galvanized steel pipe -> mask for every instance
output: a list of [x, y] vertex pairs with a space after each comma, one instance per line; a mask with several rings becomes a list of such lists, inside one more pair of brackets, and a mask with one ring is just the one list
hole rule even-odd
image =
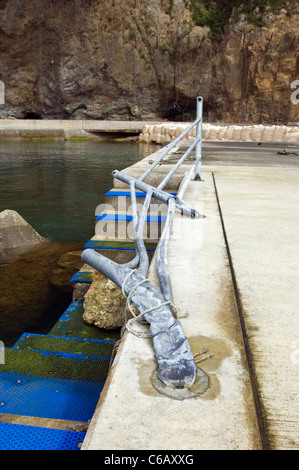
[[118, 264], [91, 249], [85, 249], [82, 254], [82, 260], [92, 266], [114, 282], [117, 285], [122, 288], [122, 286], [127, 297], [132, 291], [131, 300], [137, 308], [142, 316], [149, 324], [156, 358], [158, 367], [157, 374], [160, 380], [167, 386], [182, 388], [185, 387], [191, 388], [194, 383], [196, 378], [196, 365], [189, 344], [179, 320], [174, 317], [169, 304], [165, 304], [165, 298], [159, 289], [146, 279], [137, 271], [132, 271], [128, 268]]

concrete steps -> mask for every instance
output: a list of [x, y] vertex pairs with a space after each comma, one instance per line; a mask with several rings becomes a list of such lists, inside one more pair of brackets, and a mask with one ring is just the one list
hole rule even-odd
[[[105, 237], [111, 240], [121, 238], [123, 239], [134, 240], [133, 229], [131, 201], [131, 197], [129, 188], [113, 188], [105, 194], [105, 204], [98, 207], [96, 214], [96, 227], [95, 231], [98, 236], [102, 237], [105, 232]], [[167, 213], [167, 205], [153, 196], [148, 210], [147, 222], [144, 229], [144, 239], [152, 240], [159, 238], [163, 229]], [[140, 214], [145, 200], [146, 193], [135, 189], [137, 209], [138, 214]], [[176, 190], [168, 190], [169, 194], [176, 196]]]
[[[97, 251], [103, 251], [103, 255], [104, 253], [107, 257], [107, 251], [113, 250], [122, 251], [135, 251], [135, 240], [126, 240], [128, 239], [123, 240], [119, 239], [115, 240], [105, 239], [95, 236], [86, 244], [84, 248], [91, 248]], [[157, 239], [145, 239], [144, 241], [148, 252], [154, 252], [156, 248], [158, 241]]]
[[[101, 333], [97, 327], [85, 323], [82, 318], [84, 313], [83, 300], [73, 300], [69, 306], [48, 334], [34, 334], [25, 332], [12, 347], [5, 349], [5, 363], [0, 365], [0, 429], [1, 435], [0, 450], [76, 450], [80, 449], [108, 374], [115, 344], [119, 337], [119, 332]], [[134, 240], [97, 240], [93, 239], [88, 242], [87, 247], [96, 248], [110, 257], [115, 257], [126, 262], [128, 257], [134, 257]], [[76, 284], [91, 284], [93, 269], [85, 265], [73, 277], [70, 282]], [[154, 250], [157, 243], [151, 243], [148, 248]]]

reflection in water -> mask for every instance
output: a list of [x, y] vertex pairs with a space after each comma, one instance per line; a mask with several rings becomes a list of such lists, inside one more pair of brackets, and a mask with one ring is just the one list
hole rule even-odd
[[0, 266], [1, 281], [0, 286], [0, 337], [6, 346], [11, 346], [23, 332], [47, 333], [66, 309], [71, 301], [72, 295], [72, 288], [68, 281], [77, 270], [75, 266], [65, 270], [65, 276], [61, 276], [59, 284], [55, 280], [55, 272], [58, 268], [57, 261], [66, 252], [78, 250], [78, 256], [83, 246], [77, 243], [69, 244], [51, 241], [36, 247], [29, 252], [19, 257], [16, 261]]
[[30, 142], [0, 142], [0, 212], [5, 209], [12, 209], [18, 212], [40, 235], [64, 242], [86, 242], [94, 233], [94, 217], [96, 206], [104, 202], [104, 193], [113, 186], [113, 180], [111, 174], [114, 169], [122, 169], [129, 166], [157, 150], [157, 146], [141, 145], [134, 142], [119, 143], [111, 142], [46, 142], [42, 143]]
[[123, 169], [157, 150], [157, 146], [139, 145], [135, 143], [91, 142], [0, 142], [0, 210], [11, 209], [16, 211], [42, 236], [51, 239], [41, 249], [37, 248], [12, 263], [0, 266], [1, 285], [0, 300], [0, 338], [7, 346], [11, 346], [24, 331], [47, 333], [70, 303], [72, 292], [68, 282], [72, 275], [77, 270], [75, 265], [66, 272], [65, 280], [58, 288], [53, 282], [53, 273], [57, 268], [57, 261], [62, 254], [71, 251], [82, 251], [83, 246], [94, 234], [94, 216], [97, 205], [104, 202], [104, 193], [114, 185], [111, 174], [114, 169]]

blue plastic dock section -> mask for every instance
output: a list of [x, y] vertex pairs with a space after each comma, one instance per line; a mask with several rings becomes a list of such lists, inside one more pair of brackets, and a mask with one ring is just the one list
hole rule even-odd
[[[105, 192], [105, 196], [119, 196], [130, 197], [131, 195], [130, 191], [123, 191], [111, 190], [106, 193]], [[145, 198], [146, 197], [146, 193], [141, 191], [135, 191], [136, 199], [137, 197], [141, 197]], [[175, 196], [178, 194], [175, 192], [171, 192], [170, 195]], [[153, 195], [152, 197], [154, 197]]]
[[91, 272], [79, 272], [75, 273], [69, 282], [72, 283], [78, 283], [76, 282], [91, 284], [92, 282], [91, 276]]
[[[106, 213], [96, 216], [95, 220], [119, 221], [124, 221], [128, 222], [133, 220], [133, 216], [129, 214], [121, 214], [117, 213], [113, 214], [104, 214]], [[147, 215], [146, 220], [148, 222], [154, 223], [155, 222], [165, 222], [166, 220], [166, 216], [156, 215]]]
[[[90, 240], [85, 244], [84, 249], [90, 249], [107, 250], [128, 251], [135, 251], [135, 246], [134, 242], [130, 244], [132, 246], [120, 246], [120, 244], [114, 244], [109, 240]], [[147, 252], [154, 252], [156, 248], [154, 247], [146, 247]]]
[[[83, 300], [74, 300], [62, 314], [57, 322], [47, 334], [23, 333], [13, 346], [5, 349], [5, 362], [0, 365], [0, 450], [79, 450], [85, 438], [87, 428], [96, 408], [114, 357], [114, 349], [119, 336], [114, 339], [103, 337], [97, 328], [84, 322], [83, 317]], [[135, 242], [128, 240], [90, 240], [84, 248], [135, 251]], [[132, 221], [132, 214], [99, 214], [95, 220]], [[88, 271], [79, 272], [71, 278], [70, 283], [92, 283], [92, 273]], [[158, 215], [147, 215], [147, 222], [166, 222], [166, 216]], [[130, 196], [130, 191], [110, 190], [105, 196]], [[145, 242], [147, 251], [155, 251], [157, 244], [154, 240]], [[146, 197], [144, 192], [136, 191], [136, 197]], [[110, 331], [109, 336], [115, 336]]]
[[[78, 322], [82, 315], [83, 301], [73, 301], [62, 315], [54, 327], [60, 332], [64, 331], [68, 336], [47, 334], [47, 335], [24, 333], [13, 346], [5, 350], [5, 363], [0, 366], [0, 450], [79, 450], [86, 434], [82, 429], [75, 431], [75, 423], [85, 424], [86, 429], [94, 413], [108, 373], [112, 353], [116, 340], [77, 336], [73, 333], [85, 334], [84, 327], [91, 336], [92, 332], [85, 325]], [[17, 423], [18, 417], [22, 418], [22, 424]], [[44, 420], [43, 428], [38, 420]], [[36, 350], [35, 345], [40, 346]], [[71, 429], [69, 423], [73, 423]]]
[[0, 432], [1, 436], [0, 445], [0, 450], [79, 450], [85, 436], [85, 433], [65, 430], [44, 428], [32, 426], [4, 423], [0, 423]]
[[44, 418], [57, 419], [86, 422], [91, 419], [95, 409], [103, 387], [104, 383], [65, 379], [34, 376], [4, 372], [0, 374], [0, 391], [1, 413], [7, 414], [22, 415]]

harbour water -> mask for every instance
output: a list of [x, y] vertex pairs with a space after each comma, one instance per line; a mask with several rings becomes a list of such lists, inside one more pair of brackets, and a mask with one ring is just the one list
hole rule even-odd
[[12, 209], [17, 211], [41, 236], [63, 242], [86, 242], [94, 233], [94, 216], [97, 205], [103, 202], [105, 192], [111, 188], [113, 184], [111, 173], [115, 169], [120, 170], [131, 165], [157, 150], [158, 145], [139, 144], [135, 142], [69, 142], [29, 142], [20, 141], [16, 142], [0, 142], [0, 212], [5, 209]]
[[[80, 266], [80, 254], [84, 245], [94, 234], [95, 229], [94, 220], [96, 206], [104, 201], [104, 195], [113, 185], [112, 172], [115, 168], [120, 170], [131, 165], [157, 150], [157, 145], [138, 144], [133, 142], [19, 142], [0, 142], [0, 210], [11, 209], [17, 212], [41, 235], [50, 241], [11, 263], [0, 266], [0, 340], [8, 347], [12, 345], [24, 331], [36, 333], [47, 333], [62, 314], [72, 300], [72, 288], [68, 281]], [[68, 252], [78, 255], [70, 257], [76, 261], [72, 264], [60, 265], [59, 260]]]

